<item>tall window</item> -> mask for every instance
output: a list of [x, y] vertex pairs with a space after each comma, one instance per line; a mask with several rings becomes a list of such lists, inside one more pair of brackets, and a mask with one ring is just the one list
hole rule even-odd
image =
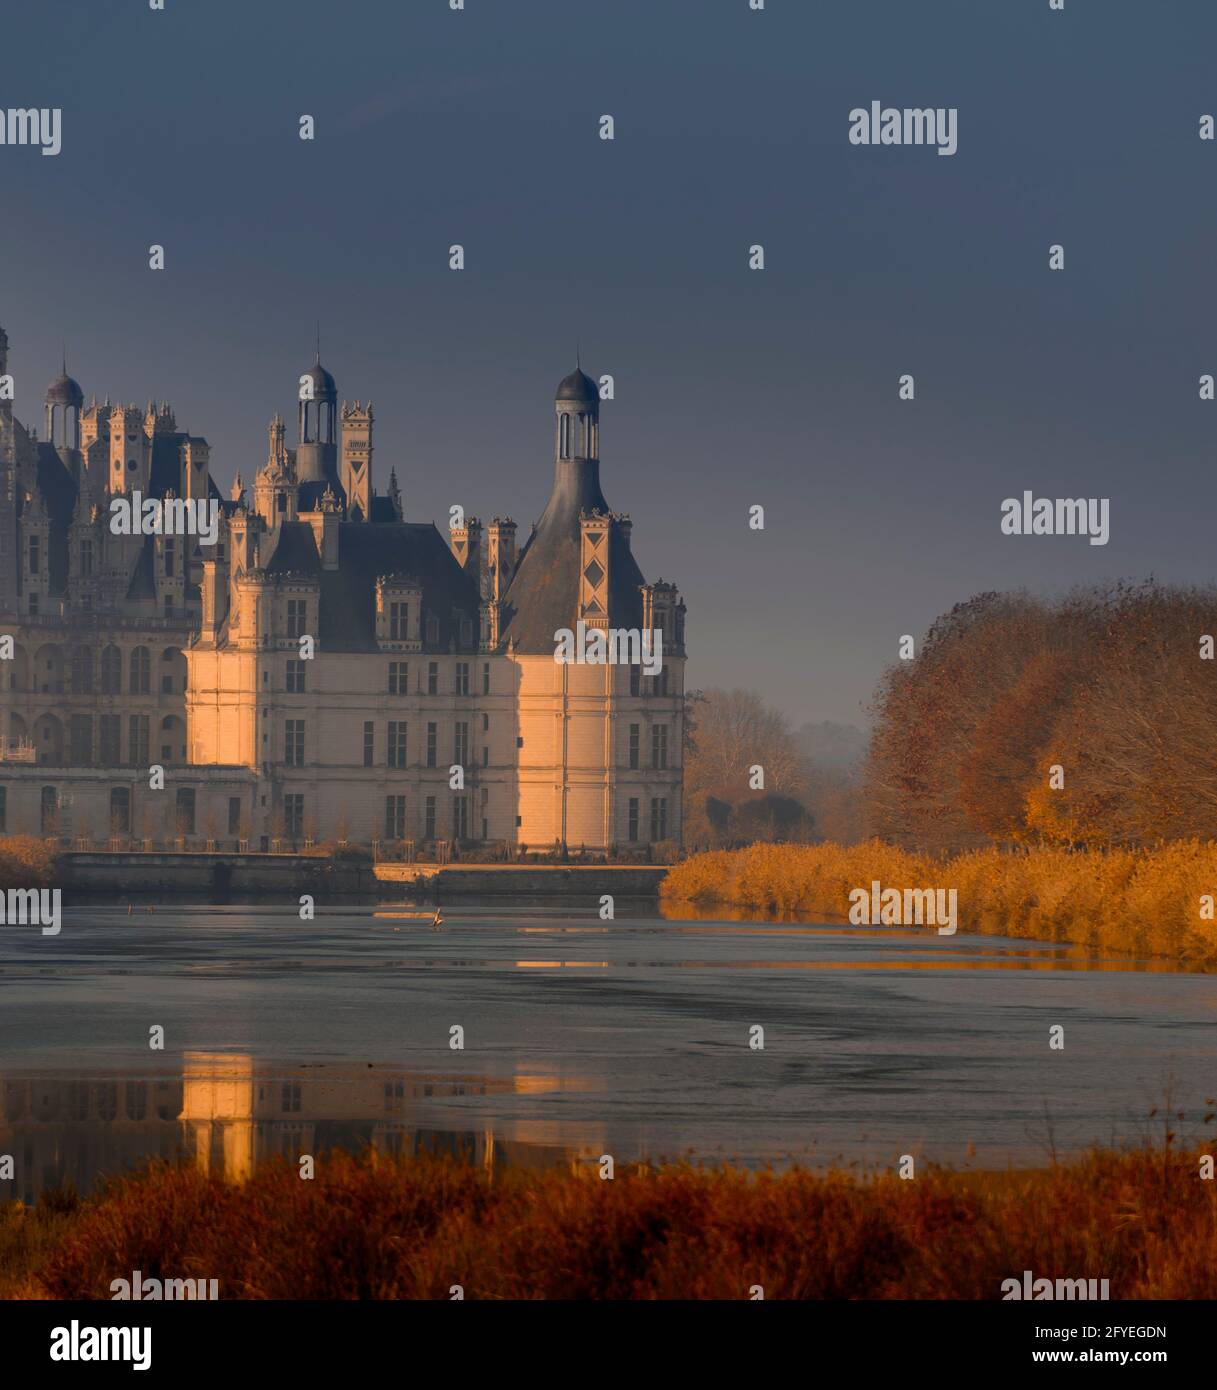
[[284, 827], [286, 837], [293, 840], [301, 838], [303, 834], [304, 806], [304, 796], [300, 793], [286, 793], [284, 797]]
[[570, 456], [570, 415], [564, 412], [560, 417], [560, 457], [567, 460]]
[[408, 662], [390, 661], [389, 666], [389, 674], [388, 689], [390, 694], [404, 696], [409, 693], [408, 682]]
[[305, 634], [307, 611], [307, 599], [287, 599], [287, 636], [292, 637], [298, 637]]
[[400, 768], [405, 767], [407, 762], [407, 722], [390, 721], [388, 725], [388, 766]]
[[146, 765], [149, 760], [149, 742], [150, 732], [149, 715], [131, 715], [129, 721], [128, 762], [137, 765]]
[[374, 765], [374, 722], [365, 720], [363, 727], [363, 763], [366, 768]]
[[468, 798], [467, 794], [461, 793], [453, 796], [453, 837], [457, 839], [469, 839], [469, 829]]
[[287, 766], [294, 766], [299, 767], [304, 765], [304, 743], [305, 721], [298, 719], [290, 719], [285, 721], [285, 739], [284, 760]]
[[405, 602], [390, 602], [390, 640], [408, 640], [408, 613], [409, 605]]
[[150, 671], [151, 667], [150, 654], [146, 647], [139, 646], [132, 651], [130, 659], [130, 694], [148, 694], [150, 690]]
[[82, 539], [80, 543], [79, 556], [79, 572], [82, 577], [91, 577], [93, 573], [93, 543], [91, 539]]
[[230, 836], [239, 836], [241, 827], [241, 797], [229, 797], [228, 804], [227, 831]]
[[173, 578], [175, 570], [175, 541], [171, 538], [167, 538], [164, 543], [164, 570], [166, 578]]
[[121, 716], [117, 714], [101, 714], [99, 721], [100, 759], [103, 766], [117, 766], [121, 761], [120, 741], [121, 737]]
[[31, 576], [38, 576], [40, 568], [40, 537], [32, 534], [29, 538], [29, 572]]
[[455, 674], [455, 694], [463, 696], [468, 696], [470, 692], [470, 667], [468, 662], [457, 662]]
[[129, 787], [122, 786], [110, 788], [110, 834], [116, 836], [129, 834], [131, 829], [131, 795]]
[[302, 659], [289, 658], [286, 664], [286, 693], [304, 693], [306, 689], [306, 662]]
[[629, 696], [636, 697], [640, 695], [640, 686], [641, 682], [640, 673], [640, 669], [637, 664], [631, 663], [629, 667]]
[[391, 840], [399, 840], [405, 838], [406, 814], [406, 796], [399, 794], [387, 796], [385, 808], [385, 838]]
[[103, 649], [100, 666], [101, 686], [101, 693], [111, 695], [121, 693], [122, 666], [122, 655], [118, 646], [110, 645]]
[[427, 723], [426, 766], [432, 768], [437, 767], [437, 756], [438, 728], [437, 723]]
[[433, 794], [425, 797], [424, 810], [424, 838], [431, 840], [435, 838], [436, 832], [436, 798]]
[[655, 724], [652, 728], [652, 767], [656, 769], [666, 769], [668, 764], [668, 726], [664, 724]]
[[70, 760], [74, 766], [83, 766], [91, 764], [93, 759], [92, 738], [93, 733], [92, 716], [87, 714], [72, 714], [70, 722]]
[[628, 805], [628, 840], [634, 842], [638, 840], [639, 826], [639, 798], [629, 798]]
[[491, 667], [489, 662], [484, 662], [482, 670], [482, 695], [490, 695], [491, 671]]
[[71, 688], [73, 694], [92, 694], [94, 686], [93, 650], [85, 646], [76, 646], [72, 649], [71, 660]]
[[193, 835], [195, 831], [196, 795], [194, 788], [181, 787], [177, 789], [176, 798], [175, 817], [176, 833], [181, 836]]
[[439, 667], [437, 662], [430, 662], [428, 665], [427, 688], [428, 695], [436, 695], [438, 692], [438, 675]]
[[660, 841], [667, 839], [667, 820], [668, 798], [651, 798], [651, 841]]
[[629, 768], [634, 769], [639, 769], [640, 729], [640, 724], [629, 724]]
[[457, 721], [454, 726], [454, 752], [453, 763], [463, 768], [467, 765], [469, 756], [469, 723], [462, 721]]

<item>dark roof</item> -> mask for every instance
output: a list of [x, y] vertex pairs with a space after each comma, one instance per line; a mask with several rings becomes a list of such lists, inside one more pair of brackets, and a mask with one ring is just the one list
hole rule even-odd
[[[517, 650], [527, 654], [554, 653], [554, 631], [574, 627], [578, 608], [581, 539], [580, 515], [584, 511], [609, 512], [600, 488], [598, 460], [557, 460], [553, 493], [539, 522], [522, 553], [507, 595], [502, 632], [504, 640], [513, 639]], [[609, 617], [614, 626], [641, 627], [641, 597], [638, 587], [646, 582], [623, 535], [614, 527], [609, 556]]]
[[318, 359], [315, 363], [304, 375], [311, 379], [314, 384], [314, 399], [319, 399], [336, 397], [337, 390], [335, 380], [331, 374], [323, 367]]
[[479, 596], [476, 583], [461, 568], [433, 524], [393, 522], [380, 524], [339, 522], [338, 569], [323, 570], [310, 523], [305, 522], [283, 523], [276, 548], [266, 568], [269, 573], [301, 573], [318, 577], [320, 584], [320, 636], [323, 647], [332, 651], [376, 651], [376, 581], [382, 575], [403, 574], [421, 584], [423, 619], [432, 614], [438, 621], [438, 641], [427, 643], [425, 625], [422, 630], [424, 649], [448, 651], [453, 643], [460, 649], [462, 618], [471, 623], [471, 641], [464, 649], [475, 652], [479, 635]]
[[560, 382], [557, 389], [555, 399], [559, 401], [590, 402], [598, 402], [599, 396], [595, 383], [578, 367]]
[[374, 494], [371, 499], [371, 510], [372, 514], [369, 520], [375, 523], [387, 523], [396, 522], [398, 518], [392, 497]]
[[83, 406], [83, 391], [77, 382], [65, 373], [54, 380], [48, 387], [45, 396], [45, 402], [49, 404], [56, 404], [73, 405], [78, 407]]
[[37, 486], [45, 504], [50, 523], [48, 546], [49, 585], [51, 594], [62, 594], [65, 590], [67, 581], [68, 551], [67, 530], [71, 522], [77, 495], [77, 484], [54, 447], [45, 440], [37, 443]]
[[127, 600], [156, 600], [156, 589], [154, 573], [154, 538], [146, 535], [130, 580], [126, 596]]
[[345, 490], [336, 478], [326, 478], [319, 480], [309, 480], [298, 485], [297, 496], [298, 510], [302, 512], [317, 510], [319, 502], [329, 487], [340, 504], [345, 504]]

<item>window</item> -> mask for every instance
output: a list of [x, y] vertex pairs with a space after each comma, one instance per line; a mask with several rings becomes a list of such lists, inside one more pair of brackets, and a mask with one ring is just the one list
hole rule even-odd
[[424, 811], [424, 839], [434, 839], [436, 832], [436, 798], [433, 794], [425, 798]]
[[634, 664], [630, 664], [629, 669], [629, 695], [636, 698], [640, 693], [640, 669], [638, 665]]
[[307, 612], [307, 599], [287, 599], [287, 636], [292, 637], [298, 637], [305, 634]]
[[100, 668], [101, 686], [101, 693], [111, 695], [121, 693], [122, 664], [122, 654], [118, 647], [111, 645], [103, 649]]
[[93, 652], [89, 647], [77, 646], [72, 649], [71, 660], [71, 689], [73, 694], [93, 694]]
[[428, 662], [427, 693], [435, 696], [438, 692], [438, 673], [439, 667], [437, 662]]
[[468, 696], [470, 692], [470, 668], [468, 662], [457, 662], [455, 676], [455, 693], [460, 696]]
[[404, 696], [408, 694], [408, 663], [404, 662], [392, 661], [389, 665], [389, 671], [388, 690], [390, 694]]
[[174, 577], [175, 557], [175, 541], [171, 538], [167, 538], [164, 543], [164, 571], [166, 579]]
[[365, 721], [363, 727], [363, 763], [366, 768], [374, 765], [374, 725], [372, 721]]
[[639, 769], [640, 725], [635, 723], [629, 725], [629, 769]]
[[32, 534], [29, 539], [29, 575], [34, 576], [39, 575], [40, 565], [40, 537]]
[[285, 720], [285, 739], [284, 760], [286, 765], [299, 767], [304, 765], [304, 734], [305, 724], [303, 720], [297, 719]]
[[102, 714], [99, 720], [100, 760], [103, 766], [115, 766], [121, 762], [120, 742], [121, 738], [121, 716], [117, 714]]
[[651, 838], [653, 842], [667, 839], [667, 812], [668, 802], [667, 798], [651, 798]]
[[41, 832], [44, 836], [56, 834], [58, 830], [59, 799], [57, 789], [53, 786], [44, 786], [41, 791], [40, 798], [40, 820]]
[[300, 793], [286, 793], [284, 797], [284, 827], [287, 838], [294, 840], [301, 838], [303, 834], [304, 804], [304, 796]]
[[149, 717], [145, 715], [131, 715], [129, 721], [128, 763], [146, 765], [149, 760]]
[[70, 762], [76, 766], [92, 764], [92, 716], [87, 714], [72, 714], [70, 722]]
[[427, 732], [426, 767], [433, 768], [437, 766], [437, 753], [438, 727], [436, 723], [427, 723]]
[[457, 839], [469, 839], [469, 831], [468, 798], [467, 794], [462, 793], [453, 796], [453, 837]]
[[468, 763], [469, 747], [469, 722], [457, 721], [454, 727], [454, 752], [453, 763], [463, 768]]
[[385, 838], [391, 840], [399, 840], [405, 838], [406, 812], [406, 796], [398, 794], [386, 796], [385, 813]]
[[408, 613], [409, 605], [405, 602], [390, 602], [390, 640], [408, 640]]
[[193, 835], [195, 830], [196, 794], [194, 788], [181, 787], [176, 792], [176, 814], [175, 818], [176, 832], [179, 836]]
[[93, 573], [93, 543], [91, 539], [84, 539], [80, 542], [79, 557], [79, 572], [82, 577], [91, 577]]
[[629, 841], [634, 842], [638, 841], [639, 823], [639, 798], [629, 798], [628, 805], [628, 826], [627, 837]]
[[241, 797], [229, 797], [228, 803], [227, 831], [230, 836], [239, 836], [241, 827]]
[[131, 825], [131, 795], [129, 787], [113, 787], [110, 791], [110, 811], [109, 822], [111, 835], [117, 836], [130, 834]]
[[281, 1111], [285, 1113], [296, 1113], [301, 1110], [302, 1090], [300, 1082], [282, 1082], [281, 1087]]
[[483, 663], [482, 676], [482, 695], [489, 695], [491, 692], [490, 688], [491, 674], [491, 667], [489, 662]]
[[489, 750], [488, 745], [484, 744], [481, 749], [482, 757], [482, 767], [488, 767], [488, 760]]
[[388, 765], [392, 767], [401, 768], [406, 766], [407, 760], [406, 752], [407, 744], [407, 722], [390, 721], [388, 725]]
[[28, 610], [30, 615], [36, 616], [39, 612], [39, 597], [36, 592], [28, 595]]
[[652, 727], [652, 768], [657, 769], [666, 769], [668, 753], [668, 726], [664, 724], [657, 724]]
[[141, 646], [134, 649], [131, 654], [130, 661], [130, 694], [148, 694], [150, 690], [150, 655], [147, 648]]
[[306, 689], [306, 662], [302, 659], [288, 659], [286, 666], [286, 693], [304, 693]]
[[570, 415], [564, 412], [560, 417], [560, 457], [567, 460], [570, 456]]

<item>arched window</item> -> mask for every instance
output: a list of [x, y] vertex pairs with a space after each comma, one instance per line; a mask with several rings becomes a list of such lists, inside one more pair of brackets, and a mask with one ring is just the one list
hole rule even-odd
[[560, 417], [560, 457], [567, 460], [570, 456], [570, 414], [563, 412]]

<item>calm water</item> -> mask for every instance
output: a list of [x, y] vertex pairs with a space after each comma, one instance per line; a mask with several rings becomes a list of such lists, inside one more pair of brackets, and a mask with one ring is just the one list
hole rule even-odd
[[[1074, 949], [995, 938], [822, 926], [624, 916], [606, 924], [585, 907], [506, 908], [454, 906], [442, 930], [393, 915], [400, 907], [319, 907], [316, 922], [264, 907], [91, 908], [66, 912], [62, 935], [45, 939], [33, 928], [0, 927], [0, 1154], [13, 1154], [19, 1175], [0, 1194], [27, 1198], [66, 1178], [86, 1190], [95, 1178], [155, 1154], [184, 1155], [214, 1171], [247, 1172], [262, 1156], [374, 1144], [393, 1153], [439, 1148], [487, 1164], [540, 1165], [613, 1154], [618, 1161], [692, 1154], [707, 1161], [891, 1164], [900, 1154], [984, 1168], [1034, 1164], [1094, 1142], [1134, 1141], [1154, 1132], [1149, 1112], [1169, 1095], [1187, 1114], [1182, 1133], [1199, 1132], [1203, 1098], [1217, 1094], [1217, 978], [1088, 958]], [[1064, 1051], [1048, 1049], [1050, 1025], [1064, 1025]], [[764, 1027], [764, 1051], [749, 1048], [751, 1026]], [[149, 1049], [152, 1026], [164, 1028], [164, 1051]], [[452, 1026], [464, 1028], [464, 1050], [449, 1048]]]

